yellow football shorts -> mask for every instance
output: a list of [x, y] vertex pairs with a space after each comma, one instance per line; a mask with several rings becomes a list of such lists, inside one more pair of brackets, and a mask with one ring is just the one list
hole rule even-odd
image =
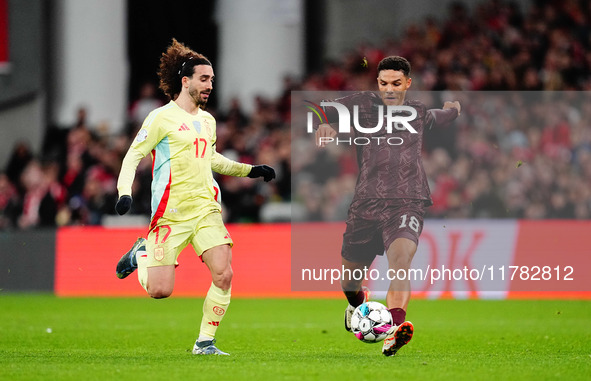
[[157, 225], [148, 233], [146, 248], [148, 259], [147, 267], [161, 266], [178, 264], [177, 259], [182, 250], [191, 243], [197, 255], [201, 256], [203, 252], [213, 247], [226, 244], [233, 246], [233, 242], [227, 230], [224, 225], [220, 211], [215, 211], [200, 218], [196, 218], [188, 221], [171, 221], [164, 218], [160, 218]]

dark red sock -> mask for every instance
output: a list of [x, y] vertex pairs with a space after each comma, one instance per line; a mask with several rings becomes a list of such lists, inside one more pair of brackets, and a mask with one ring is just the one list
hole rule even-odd
[[406, 311], [401, 308], [393, 308], [389, 310], [392, 316], [393, 322], [394, 325], [398, 325], [402, 324], [405, 320], [406, 316]]
[[345, 296], [346, 296], [348, 301], [351, 306], [356, 307], [360, 305], [364, 302], [364, 294], [362, 290], [355, 292], [345, 292]]

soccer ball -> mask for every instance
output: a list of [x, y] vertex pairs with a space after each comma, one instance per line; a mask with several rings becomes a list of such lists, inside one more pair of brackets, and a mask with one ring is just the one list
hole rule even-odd
[[375, 343], [384, 340], [387, 335], [387, 331], [392, 327], [392, 317], [386, 306], [378, 302], [372, 301], [364, 303], [357, 307], [353, 313], [351, 320], [351, 329], [355, 336], [360, 340], [367, 343]]

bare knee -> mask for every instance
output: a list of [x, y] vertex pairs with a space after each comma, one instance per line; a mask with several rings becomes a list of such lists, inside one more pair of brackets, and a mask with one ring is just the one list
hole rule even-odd
[[167, 298], [172, 294], [174, 287], [174, 278], [175, 272], [173, 264], [168, 266], [157, 266], [148, 268], [148, 273], [146, 289], [149, 295], [153, 298], [158, 299]]
[[393, 269], [409, 269], [412, 262], [412, 256], [406, 255], [399, 255], [389, 260], [389, 267]]
[[230, 245], [223, 244], [225, 245], [219, 245], [205, 251], [202, 255], [202, 259], [208, 267], [211, 273], [212, 281], [215, 286], [225, 291], [229, 290], [231, 287], [233, 275], [233, 271], [231, 265], [231, 260], [232, 254]]
[[410, 268], [415, 252], [416, 254], [417, 247], [416, 243], [411, 240], [404, 238], [399, 238], [394, 241], [389, 247], [387, 251], [387, 255], [390, 268], [397, 269], [406, 269]]
[[169, 297], [172, 293], [173, 289], [171, 287], [161, 286], [152, 286], [148, 285], [147, 289], [149, 296], [155, 299], [161, 299]]
[[214, 285], [219, 288], [225, 291], [231, 288], [232, 281], [233, 275], [233, 269], [229, 266], [221, 271], [212, 273], [212, 280]]

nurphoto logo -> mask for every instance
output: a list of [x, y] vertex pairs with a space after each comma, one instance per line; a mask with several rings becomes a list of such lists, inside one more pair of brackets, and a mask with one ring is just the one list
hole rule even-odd
[[314, 133], [314, 114], [316, 115], [321, 124], [329, 123], [325, 111], [325, 107], [334, 107], [338, 116], [338, 134], [350, 134], [352, 125], [358, 133], [366, 135], [366, 136], [358, 136], [354, 138], [343, 139], [328, 137], [319, 137], [319, 143], [330, 143], [356, 145], [367, 145], [373, 142], [380, 144], [384, 142], [390, 145], [399, 145], [403, 144], [403, 140], [400, 136], [384, 137], [382, 133], [378, 136], [368, 136], [367, 135], [376, 134], [385, 127], [386, 134], [390, 134], [395, 130], [401, 131], [406, 130], [414, 134], [418, 133], [409, 123], [417, 118], [417, 112], [413, 107], [401, 105], [378, 105], [374, 108], [377, 113], [377, 124], [372, 127], [364, 127], [360, 125], [359, 118], [359, 105], [353, 105], [353, 117], [345, 105], [335, 102], [325, 101], [321, 101], [319, 105], [309, 101], [304, 101], [311, 105], [306, 107], [310, 110], [307, 114], [307, 133]]

